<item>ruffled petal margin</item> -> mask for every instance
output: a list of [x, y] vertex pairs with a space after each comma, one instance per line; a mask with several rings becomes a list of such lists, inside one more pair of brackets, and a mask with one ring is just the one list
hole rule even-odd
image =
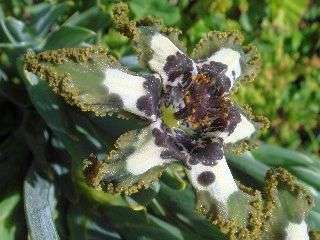
[[158, 73], [161, 77], [164, 85], [168, 84], [169, 85], [175, 86], [179, 83], [182, 83], [196, 73], [197, 69], [194, 62], [173, 43], [168, 37], [163, 34], [159, 33], [155, 28], [149, 27], [139, 27], [139, 34], [136, 40], [137, 48], [142, 62], [146, 62], [150, 68], [152, 70]]
[[152, 120], [156, 119], [161, 88], [161, 82], [157, 75], [143, 76], [139, 76], [121, 67], [119, 63], [102, 48], [78, 48], [62, 49], [43, 52], [36, 55], [31, 53], [27, 54], [26, 59], [26, 70], [35, 74], [39, 77], [46, 80], [56, 93], [65, 98], [68, 103], [78, 106], [84, 111], [90, 111], [100, 116], [117, 112], [127, 112]]
[[115, 149], [110, 152], [104, 161], [99, 161], [93, 157], [89, 158], [86, 164], [84, 171], [85, 176], [90, 184], [95, 187], [100, 187], [104, 190], [110, 193], [120, 193], [131, 194], [137, 192], [142, 188], [146, 188], [154, 181], [158, 179], [165, 168], [176, 160], [162, 155], [166, 155], [166, 148], [158, 144], [157, 136], [154, 130], [158, 128], [158, 123], [155, 123], [143, 129], [131, 131], [120, 136], [115, 145]]

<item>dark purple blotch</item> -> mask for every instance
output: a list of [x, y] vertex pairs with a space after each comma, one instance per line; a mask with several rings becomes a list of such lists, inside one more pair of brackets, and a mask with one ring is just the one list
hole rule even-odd
[[168, 81], [173, 82], [178, 78], [178, 77], [183, 76], [182, 83], [184, 83], [189, 80], [190, 80], [192, 74], [193, 68], [193, 63], [191, 59], [189, 58], [184, 54], [180, 52], [178, 52], [174, 55], [170, 55], [167, 57], [165, 66], [163, 68], [168, 77]]
[[209, 171], [206, 171], [202, 172], [202, 173], [198, 175], [197, 180], [199, 184], [205, 187], [208, 186], [214, 182], [215, 178], [215, 177], [214, 173], [213, 173]]
[[185, 163], [187, 158], [186, 154], [185, 154], [177, 149], [176, 148], [174, 149], [166, 149], [161, 152], [160, 157], [164, 159], [175, 159], [183, 163]]
[[154, 128], [152, 131], [153, 137], [154, 135], [155, 143], [156, 145], [160, 147], [164, 147], [166, 142], [166, 139], [167, 137], [165, 132], [157, 128]]
[[229, 135], [233, 133], [236, 127], [241, 121], [241, 116], [240, 111], [236, 106], [232, 105], [231, 104], [229, 111], [228, 120], [229, 118], [228, 124], [225, 130], [228, 134]]
[[228, 92], [230, 90], [231, 86], [231, 81], [225, 74], [227, 70], [227, 65], [224, 64], [219, 62], [211, 61], [208, 63], [206, 63], [202, 65], [200, 66], [202, 67], [198, 67], [198, 72], [209, 76], [211, 78], [215, 80], [216, 88], [220, 87], [222, 88], [224, 92]]
[[180, 148], [187, 149], [185, 150], [189, 151], [194, 147], [193, 140], [192, 138], [183, 131], [181, 130], [175, 129], [174, 132], [176, 133], [174, 133], [176, 141], [177, 141]]
[[108, 95], [106, 106], [107, 106], [113, 109], [119, 109], [123, 108], [123, 102], [120, 95], [112, 93]]
[[183, 150], [177, 141], [173, 136], [169, 134], [169, 132], [164, 129], [164, 126], [162, 126], [162, 129], [154, 128], [152, 132], [153, 135], [155, 140], [155, 144], [160, 147], [162, 147], [165, 149], [161, 152], [160, 157], [164, 159], [175, 159], [184, 163], [185, 163], [187, 158], [186, 154], [181, 151]]
[[147, 76], [145, 82], [144, 80], [143, 86], [147, 93], [146, 95], [140, 97], [137, 101], [136, 105], [139, 110], [143, 112], [148, 116], [150, 116], [154, 114], [159, 117], [159, 105], [161, 90], [161, 84], [160, 79], [156, 78], [155, 76], [151, 75], [152, 76]]
[[214, 142], [206, 144], [197, 146], [191, 151], [191, 158], [189, 162], [191, 165], [195, 165], [199, 163], [200, 163], [206, 166], [213, 166], [217, 164], [217, 161], [222, 159], [224, 155], [223, 150], [222, 144], [218, 142]]

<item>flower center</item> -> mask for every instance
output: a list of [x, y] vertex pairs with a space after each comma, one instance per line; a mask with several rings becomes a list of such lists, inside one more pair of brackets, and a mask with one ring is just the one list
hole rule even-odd
[[185, 86], [168, 87], [164, 97], [166, 100], [162, 112], [163, 121], [170, 129], [172, 126], [187, 129], [194, 130], [191, 132], [199, 133], [211, 131], [222, 131], [227, 127], [230, 105], [229, 96], [225, 94], [222, 84], [220, 84], [214, 79], [205, 74], [200, 73], [192, 77], [191, 78], [189, 83]]

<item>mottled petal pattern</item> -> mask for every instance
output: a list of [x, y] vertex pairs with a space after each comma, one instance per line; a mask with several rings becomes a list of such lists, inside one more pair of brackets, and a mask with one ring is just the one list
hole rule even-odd
[[140, 116], [155, 120], [158, 113], [158, 108], [160, 92], [161, 91], [160, 84], [160, 79], [153, 76], [143, 77], [127, 73], [125, 71], [113, 68], [107, 68], [104, 73], [105, 77], [103, 84], [106, 88], [110, 95], [114, 96], [118, 100], [119, 108], [122, 108], [127, 111]]
[[187, 56], [180, 52], [177, 52], [177, 53], [173, 55], [169, 55], [166, 60], [166, 62], [163, 68], [165, 75], [166, 73], [166, 78], [164, 79], [168, 80], [165, 83], [172, 86], [176, 86], [179, 82], [183, 85], [187, 85], [190, 80], [195, 69], [194, 66], [193, 61], [187, 57]]
[[[163, 170], [170, 164], [176, 161], [176, 158], [169, 156], [162, 156], [168, 149], [161, 138], [153, 130], [161, 128], [160, 123], [156, 122], [150, 126], [143, 129], [130, 131], [120, 136], [115, 144], [115, 149], [109, 152], [106, 159], [101, 163], [91, 160], [91, 164], [88, 165], [85, 170], [85, 175], [91, 184], [96, 186], [100, 185], [107, 189], [110, 193], [117, 193], [124, 192], [127, 194], [132, 194], [139, 190], [140, 188], [149, 186], [151, 183], [159, 178]], [[98, 171], [95, 169], [101, 169]]]
[[245, 115], [235, 108], [234, 107], [233, 117], [231, 118], [225, 133], [222, 135], [225, 143], [235, 143], [239, 141], [250, 137], [256, 132], [257, 128], [255, 123], [248, 119]]
[[[188, 175], [191, 182], [194, 188], [199, 192], [203, 191], [208, 193], [211, 197], [213, 199], [225, 205], [230, 195], [239, 190], [235, 182], [228, 166], [225, 158], [223, 154], [223, 148], [221, 144], [219, 149], [215, 147], [214, 148], [216, 152], [211, 154], [212, 159], [203, 160], [194, 165], [190, 165], [190, 167], [188, 170]], [[212, 162], [216, 163], [212, 165], [204, 164], [208, 162]], [[207, 154], [203, 154], [203, 157], [207, 156], [205, 157], [211, 158]]]
[[134, 175], [138, 175], [142, 174], [146, 172], [151, 168], [164, 165], [176, 160], [171, 157], [162, 157], [162, 155], [166, 149], [166, 144], [161, 142], [166, 140], [159, 137], [157, 130], [161, 128], [160, 124], [159, 122], [155, 122], [148, 127], [144, 129], [139, 132], [139, 137], [132, 144], [136, 146], [135, 150], [131, 154], [127, 156], [126, 161], [126, 170]]
[[162, 89], [160, 77], [156, 74], [152, 74], [154, 75], [145, 76], [146, 80], [145, 82], [144, 80], [143, 86], [146, 92], [146, 94], [138, 99], [137, 102], [137, 107], [140, 111], [144, 112], [145, 115], [151, 117], [151, 119], [156, 120], [159, 116], [159, 106], [161, 90]]
[[224, 157], [223, 148], [222, 144], [218, 142], [212, 142], [214, 143], [204, 144], [199, 144], [192, 149], [191, 153], [191, 157], [189, 163], [192, 165], [196, 165], [200, 163], [205, 166], [213, 166], [217, 164], [219, 160], [220, 160]]
[[241, 53], [237, 51], [230, 48], [222, 48], [216, 52], [205, 61], [199, 63], [200, 66], [205, 65], [210, 65], [216, 68], [216, 63], [219, 63], [223, 65], [225, 69], [223, 73], [225, 77], [224, 82], [225, 87], [226, 85], [226, 91], [230, 91], [238, 78], [239, 78], [242, 73], [241, 64]]
[[231, 88], [231, 82], [229, 76], [228, 78], [226, 74], [228, 67], [224, 64], [220, 62], [214, 61], [206, 61], [204, 62], [198, 63], [198, 71], [200, 74], [204, 74], [212, 79], [214, 79], [217, 90], [221, 90], [215, 94], [220, 95], [227, 93]]
[[145, 55], [149, 54], [147, 61], [148, 64], [151, 69], [159, 74], [160, 74], [164, 84], [177, 85], [177, 82], [186, 81], [192, 74], [196, 69], [194, 62], [177, 47], [169, 38], [153, 29], [149, 27], [141, 27], [140, 29], [142, 37], [137, 40], [139, 45], [143, 46], [145, 52], [141, 54]]
[[[29, 54], [28, 59], [27, 69], [32, 72], [47, 80], [54, 91], [66, 99], [70, 104], [78, 106], [84, 111], [90, 111], [100, 116], [104, 116], [111, 113], [125, 111], [153, 120], [157, 117], [158, 105], [161, 88], [161, 79], [155, 75], [144, 77], [134, 74], [120, 66], [118, 62], [104, 50], [97, 48], [72, 48], [70, 49], [62, 49], [43, 52], [37, 55]], [[145, 100], [141, 100], [142, 96]]]

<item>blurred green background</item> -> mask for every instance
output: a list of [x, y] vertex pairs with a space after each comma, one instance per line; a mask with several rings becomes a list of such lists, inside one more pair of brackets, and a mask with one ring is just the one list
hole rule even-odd
[[[230, 0], [129, 0], [128, 2], [134, 20], [149, 15], [161, 18], [166, 25], [176, 27], [182, 30], [182, 38], [189, 52], [205, 33], [212, 30], [240, 30], [245, 36], [247, 43], [253, 43], [258, 47], [262, 60], [261, 72], [253, 83], [245, 83], [238, 91], [236, 95], [240, 103], [250, 105], [256, 114], [268, 116], [272, 126], [258, 137], [263, 141], [293, 150], [298, 150], [310, 156], [320, 155], [320, 0]], [[134, 52], [130, 42], [115, 30], [111, 21], [112, 0], [83, 1], [42, 1], [20, 0], [2, 0], [0, 11], [0, 199], [0, 239], [24, 239], [26, 235], [26, 225], [23, 210], [23, 201], [22, 184], [28, 172], [35, 168], [47, 169], [49, 165], [51, 170], [45, 171], [50, 182], [61, 177], [70, 178], [70, 173], [64, 174], [70, 167], [70, 158], [65, 154], [64, 147], [74, 157], [63, 139], [63, 133], [56, 135], [57, 122], [51, 122], [44, 116], [46, 110], [44, 106], [37, 106], [34, 101], [50, 101], [49, 93], [35, 94], [29, 80], [30, 86], [26, 85], [22, 78], [20, 57], [30, 48], [37, 52], [47, 49], [98, 44], [109, 48], [111, 53], [133, 68], [137, 67], [134, 62]], [[68, 218], [61, 217], [57, 210], [54, 219], [61, 222], [60, 226], [68, 225], [70, 229], [58, 230], [61, 236], [68, 236], [72, 239], [120, 239], [119, 235], [110, 230], [108, 234], [98, 225], [92, 224], [96, 219], [76, 207], [68, 208], [70, 202], [77, 201], [72, 198], [58, 204], [64, 211], [68, 211]], [[297, 176], [319, 190], [320, 176], [308, 170], [303, 176]], [[245, 173], [254, 178], [258, 175], [257, 179], [261, 178], [263, 172], [258, 166], [255, 170], [246, 169], [240, 178], [246, 178]], [[163, 222], [156, 222], [165, 229], [171, 229]], [[69, 109], [63, 118], [69, 118], [71, 114]], [[102, 224], [113, 229], [109, 222]], [[132, 239], [154, 239], [145, 237]], [[91, 232], [100, 233], [93, 237]], [[53, 168], [55, 177], [50, 175]], [[166, 238], [170, 239], [188, 239], [186, 238]], [[299, 171], [292, 168], [291, 172]]]

